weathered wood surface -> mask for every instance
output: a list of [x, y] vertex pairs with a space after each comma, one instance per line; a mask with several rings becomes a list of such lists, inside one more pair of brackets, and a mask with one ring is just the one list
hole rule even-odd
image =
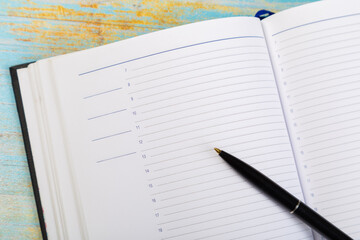
[[10, 66], [43, 58], [101, 45], [123, 39], [166, 28], [207, 19], [241, 15], [252, 16], [260, 9], [268, 9], [274, 12], [313, 1], [311, 0], [299, 0], [295, 1], [287, 0], [254, 0], [250, 1], [238, 0], [214, 0], [210, 1], [196, 0], [92, 0], [85, 1], [69, 0], [0, 0], [0, 239], [41, 239], [28, 168], [23, 145], [22, 137], [8, 70]]

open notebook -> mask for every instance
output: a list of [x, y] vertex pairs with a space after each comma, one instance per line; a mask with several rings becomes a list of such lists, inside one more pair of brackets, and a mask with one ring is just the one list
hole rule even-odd
[[309, 228], [245, 181], [219, 158], [212, 147], [219, 147], [251, 164], [309, 205], [355, 239], [360, 239], [360, 41], [360, 3], [356, 1], [324, 1], [302, 6], [276, 14], [262, 21], [252, 17], [236, 17], [200, 22], [153, 33], [96, 48], [38, 61], [30, 65], [12, 68], [13, 81], [27, 149], [38, 204], [40, 218], [45, 217], [46, 231], [42, 220], [43, 234], [52, 239], [158, 239], [167, 240], [190, 239], [316, 239]]

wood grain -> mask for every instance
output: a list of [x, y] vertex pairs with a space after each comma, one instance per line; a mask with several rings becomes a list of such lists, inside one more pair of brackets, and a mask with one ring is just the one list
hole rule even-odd
[[286, 0], [255, 0], [251, 1], [233, 0], [215, 0], [211, 1], [191, 0], [186, 1], [174, 0], [121, 0], [117, 1], [103, 0], [84, 1], [70, 0], [13, 0], [9, 1], [1, 0], [0, 5], [0, 239], [41, 239], [29, 173], [23, 145], [22, 137], [8, 70], [10, 66], [105, 44], [162, 29], [203, 20], [223, 17], [243, 15], [252, 16], [260, 9], [268, 9], [276, 12], [291, 7], [310, 2], [312, 0], [300, 0], [296, 1]]

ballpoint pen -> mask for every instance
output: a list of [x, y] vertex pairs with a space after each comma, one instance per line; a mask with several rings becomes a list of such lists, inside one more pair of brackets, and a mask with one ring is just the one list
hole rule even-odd
[[263, 191], [290, 211], [290, 213], [298, 217], [309, 226], [316, 231], [325, 237], [330, 240], [351, 240], [352, 238], [347, 235], [327, 220], [305, 204], [298, 199], [287, 191], [281, 187], [269, 178], [257, 170], [239, 159], [215, 147], [215, 151], [233, 168], [251, 183]]

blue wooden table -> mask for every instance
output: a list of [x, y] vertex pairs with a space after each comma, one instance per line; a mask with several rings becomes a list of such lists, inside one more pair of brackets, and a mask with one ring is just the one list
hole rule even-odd
[[267, 9], [275, 12], [313, 1], [311, 0], [254, 0], [250, 1], [240, 0], [215, 0], [211, 1], [193, 0], [86, 0], [79, 1], [73, 0], [0, 0], [0, 239], [41, 239], [31, 183], [22, 138], [19, 122], [8, 69], [10, 66], [105, 44], [146, 33], [184, 24], [214, 18], [243, 15], [252, 16], [260, 9]]

